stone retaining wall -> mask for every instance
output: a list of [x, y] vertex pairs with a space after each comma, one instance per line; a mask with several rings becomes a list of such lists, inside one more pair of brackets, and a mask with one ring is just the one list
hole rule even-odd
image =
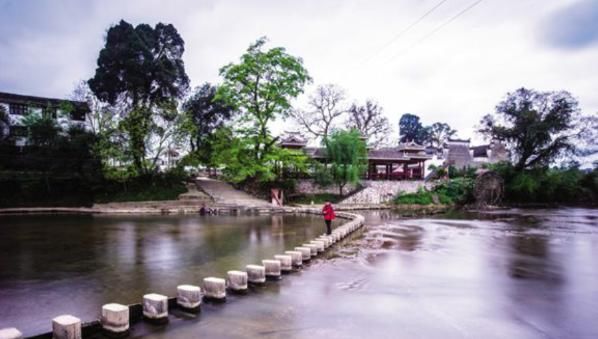
[[401, 192], [406, 193], [415, 193], [421, 187], [431, 188], [432, 184], [419, 180], [415, 181], [363, 181], [362, 183], [366, 188], [355, 194], [340, 202], [342, 204], [383, 204], [390, 201]]
[[[334, 185], [327, 187], [321, 187], [315, 183], [314, 179], [301, 179], [297, 180], [296, 187], [296, 191], [303, 194], [339, 194], [339, 190], [338, 186]], [[357, 189], [356, 185], [347, 184], [344, 188], [344, 192], [351, 192]]]

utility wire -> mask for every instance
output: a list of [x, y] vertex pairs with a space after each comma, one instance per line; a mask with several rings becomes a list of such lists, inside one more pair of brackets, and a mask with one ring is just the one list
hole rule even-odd
[[368, 57], [362, 61], [360, 65], [363, 65], [368, 63], [380, 53], [402, 36], [408, 32], [414, 27], [422, 21], [433, 12], [448, 0], [442, 0], [416, 20], [409, 25], [398, 33], [378, 49]]
[[388, 63], [398, 56], [406, 54], [409, 50], [414, 48], [435, 34], [448, 25], [456, 20], [467, 12], [475, 7], [485, 0], [477, 0], [443, 23], [438, 26], [418, 40], [414, 43], [408, 48], [392, 56], [384, 63]]

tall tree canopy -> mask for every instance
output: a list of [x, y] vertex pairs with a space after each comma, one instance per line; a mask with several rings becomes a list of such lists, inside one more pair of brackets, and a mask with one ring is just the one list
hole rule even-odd
[[505, 142], [515, 160], [515, 168], [518, 170], [548, 165], [559, 156], [576, 150], [576, 142], [595, 138], [596, 118], [582, 116], [576, 99], [569, 93], [565, 91], [555, 92], [541, 92], [525, 88], [521, 88], [512, 93], [508, 93], [505, 99], [497, 105], [495, 113], [484, 116], [481, 122], [480, 132], [487, 137]]
[[350, 128], [354, 129], [360, 132], [362, 136], [366, 138], [368, 144], [374, 147], [376, 147], [389, 139], [391, 128], [387, 118], [383, 114], [383, 109], [375, 102], [368, 99], [364, 105], [359, 105], [353, 104], [349, 110], [349, 118], [347, 124]]
[[334, 131], [326, 144], [327, 155], [329, 160], [329, 164], [333, 182], [337, 184], [339, 188], [339, 193], [342, 197], [345, 185], [349, 183], [358, 183], [360, 179], [367, 169], [367, 153], [366, 146], [359, 131], [354, 129], [349, 131], [345, 130]]
[[399, 134], [400, 142], [404, 143], [409, 142], [415, 142], [419, 144], [424, 144], [426, 137], [426, 129], [423, 127], [419, 117], [417, 115], [406, 113], [401, 116], [399, 123]]
[[445, 142], [451, 137], [455, 135], [456, 131], [450, 127], [447, 123], [436, 122], [430, 126], [425, 127], [426, 131], [425, 135], [426, 137], [425, 144], [438, 148], [442, 148]]
[[[124, 107], [123, 118], [117, 126], [123, 132], [124, 140], [128, 145], [124, 154], [131, 160], [135, 170], [139, 173], [147, 173], [156, 169], [157, 160], [173, 139], [176, 122], [181, 119], [176, 108], [178, 101], [188, 89], [189, 81], [182, 58], [184, 51], [184, 42], [173, 25], [159, 23], [153, 28], [145, 23], [134, 27], [121, 19], [120, 23], [108, 29], [104, 48], [100, 52], [94, 77], [88, 80], [89, 87], [100, 100]], [[147, 161], [148, 154], [152, 156], [153, 160]]]
[[264, 166], [275, 147], [277, 139], [272, 137], [269, 128], [269, 123], [279, 117], [288, 117], [291, 107], [291, 100], [301, 94], [306, 83], [311, 80], [300, 58], [288, 54], [284, 48], [280, 47], [265, 50], [266, 38], [260, 38], [249, 47], [239, 63], [227, 65], [221, 68], [220, 73], [224, 80], [217, 92], [217, 99], [232, 107], [240, 113], [238, 127], [236, 131], [243, 138], [251, 141], [252, 147], [246, 150], [259, 166]]
[[170, 24], [159, 23], [153, 28], [145, 23], [134, 27], [122, 19], [119, 24], [112, 27], [107, 31], [105, 46], [100, 52], [97, 62], [97, 67], [94, 77], [88, 81], [90, 87], [97, 97], [104, 101], [114, 104], [120, 99], [124, 99], [133, 107], [140, 105], [147, 107], [180, 98], [188, 88], [189, 79], [185, 71], [182, 56], [184, 52], [184, 42], [174, 26]]
[[217, 88], [208, 83], [206, 83], [196, 89], [194, 93], [184, 103], [182, 108], [186, 117], [186, 127], [189, 138], [189, 144], [192, 153], [196, 153], [199, 161], [205, 164], [209, 161], [211, 153], [210, 137], [213, 136], [214, 132], [221, 127], [232, 118], [234, 112], [232, 107], [223, 103], [222, 101], [215, 100]]
[[348, 111], [345, 101], [345, 93], [343, 89], [333, 84], [327, 84], [318, 86], [314, 93], [310, 97], [308, 103], [308, 108], [305, 110], [300, 109], [292, 111], [292, 117], [298, 124], [303, 131], [314, 136], [316, 138], [326, 139], [331, 131], [337, 127], [341, 117]]

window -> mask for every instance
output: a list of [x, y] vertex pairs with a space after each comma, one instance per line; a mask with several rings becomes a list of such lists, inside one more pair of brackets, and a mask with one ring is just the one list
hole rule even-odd
[[10, 114], [17, 115], [26, 115], [27, 111], [27, 106], [22, 104], [10, 104], [9, 108]]
[[79, 110], [75, 110], [71, 112], [71, 119], [77, 121], [85, 121], [85, 111]]

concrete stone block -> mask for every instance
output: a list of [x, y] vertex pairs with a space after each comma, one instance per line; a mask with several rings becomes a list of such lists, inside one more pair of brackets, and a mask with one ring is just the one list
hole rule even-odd
[[288, 272], [292, 271], [293, 267], [292, 262], [292, 256], [288, 255], [275, 255], [274, 258], [275, 260], [279, 260], [281, 265], [281, 271], [284, 272]]
[[224, 300], [226, 297], [226, 284], [225, 280], [221, 278], [212, 277], [208, 277], [203, 279], [204, 285], [204, 291], [206, 297], [214, 300]]
[[143, 295], [143, 316], [149, 320], [159, 321], [163, 321], [168, 319], [168, 297], [166, 296], [154, 293]]
[[326, 247], [325, 242], [320, 240], [314, 240], [309, 243], [312, 244], [316, 245], [318, 253], [321, 253], [325, 251]]
[[295, 247], [294, 249], [302, 253], [302, 258], [303, 262], [308, 261], [311, 259], [311, 249], [308, 247], [300, 246], [302, 247]]
[[251, 283], [256, 284], [260, 284], [265, 283], [266, 279], [265, 271], [265, 267], [260, 265], [247, 265], [246, 267], [246, 271], [248, 275], [248, 282]]
[[298, 251], [285, 251], [285, 254], [290, 255], [292, 259], [292, 265], [296, 267], [300, 267], [302, 266], [303, 258], [302, 252]]
[[102, 305], [101, 316], [101, 322], [102, 328], [106, 331], [110, 333], [117, 334], [126, 334], [129, 329], [129, 306], [114, 303]]
[[71, 315], [60, 315], [62, 316], [55, 317], [52, 321], [53, 339], [81, 339], [81, 320], [78, 318]]
[[318, 246], [310, 243], [311, 244], [302, 244], [302, 247], [306, 247], [310, 249], [311, 253], [311, 257], [313, 257], [317, 256], [318, 252]]
[[177, 304], [182, 308], [190, 310], [194, 310], [200, 307], [202, 299], [202, 292], [200, 286], [188, 285], [178, 285], [177, 288]]
[[228, 282], [228, 286], [232, 291], [239, 292], [243, 292], [247, 290], [248, 286], [248, 272], [232, 270], [227, 272]]
[[266, 260], [262, 260], [262, 263], [265, 268], [266, 277], [275, 279], [280, 278], [281, 274], [281, 262], [278, 260], [274, 260], [264, 259]]
[[4, 329], [0, 329], [0, 339], [21, 339], [23, 338], [23, 334], [16, 328], [2, 328]]

